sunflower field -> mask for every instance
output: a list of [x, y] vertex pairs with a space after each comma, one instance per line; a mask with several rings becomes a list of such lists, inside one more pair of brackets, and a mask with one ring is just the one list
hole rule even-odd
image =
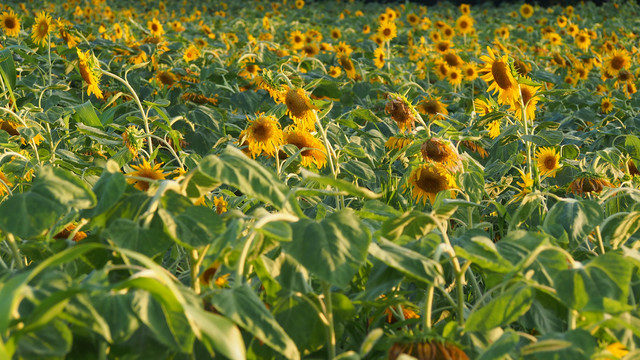
[[640, 355], [640, 99], [636, 89], [640, 72], [640, 6], [633, 0], [546, 7], [524, 3], [495, 6], [442, 3], [429, 8], [410, 2], [381, 4], [352, 1], [170, 1], [74, 0], [37, 2], [2, 1], [0, 11], [0, 359], [514, 359], [639, 359]]

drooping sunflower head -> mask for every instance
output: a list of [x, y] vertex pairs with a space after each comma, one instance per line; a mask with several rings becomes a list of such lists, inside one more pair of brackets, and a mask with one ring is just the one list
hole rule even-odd
[[518, 85], [516, 81], [507, 55], [500, 57], [496, 57], [491, 48], [487, 48], [490, 56], [482, 56], [481, 59], [485, 62], [485, 66], [479, 71], [485, 75], [480, 76], [490, 85], [487, 91], [499, 94], [498, 101], [501, 104], [511, 104], [518, 95]]
[[177, 78], [174, 73], [169, 70], [162, 70], [156, 73], [156, 79], [161, 86], [164, 86], [171, 87], [177, 82]]
[[415, 109], [411, 103], [403, 96], [392, 92], [389, 96], [389, 100], [385, 106], [385, 112], [391, 115], [391, 117], [397, 124], [401, 131], [409, 130], [410, 131], [414, 126], [415, 121], [417, 121], [416, 116], [417, 114]]
[[308, 96], [302, 88], [289, 88], [284, 95], [284, 101], [287, 107], [287, 113], [298, 126], [303, 128], [303, 129], [311, 131], [315, 129], [315, 119], [314, 110], [318, 110], [318, 108], [312, 104]]
[[0, 26], [6, 35], [12, 37], [18, 37], [20, 30], [20, 20], [16, 14], [11, 10], [8, 12], [4, 11], [0, 17]]
[[296, 128], [291, 128], [284, 133], [284, 137], [285, 143], [295, 145], [298, 149], [302, 150], [301, 155], [302, 156], [301, 165], [305, 167], [310, 167], [313, 163], [319, 169], [325, 166], [327, 161], [326, 156], [326, 150], [322, 142], [305, 130]]
[[614, 187], [606, 178], [600, 175], [592, 173], [586, 173], [586, 172], [577, 176], [568, 186], [569, 191], [577, 195], [592, 193], [599, 193], [606, 187]]
[[385, 62], [385, 53], [383, 48], [379, 47], [374, 51], [374, 63], [377, 68], [381, 68], [384, 66]]
[[413, 198], [417, 201], [421, 201], [425, 204], [428, 199], [433, 204], [436, 196], [439, 192], [456, 188], [456, 183], [452, 174], [441, 165], [433, 162], [431, 163], [424, 164], [414, 169], [409, 176], [408, 183], [404, 185], [405, 190], [411, 189]]
[[[525, 84], [519, 84], [520, 88], [521, 98], [519, 98], [511, 104], [510, 110], [514, 112], [519, 119], [524, 120], [524, 116], [526, 114], [528, 120], [534, 120], [536, 107], [539, 100], [539, 96], [536, 96], [539, 87], [529, 85]], [[522, 104], [523, 104], [525, 108], [524, 115], [522, 110]], [[520, 100], [523, 101], [521, 105]]]
[[143, 160], [143, 163], [140, 165], [130, 165], [135, 170], [126, 174], [136, 178], [132, 178], [127, 179], [128, 183], [134, 185], [134, 187], [142, 191], [147, 191], [150, 186], [149, 182], [137, 178], [145, 178], [152, 180], [165, 180], [167, 173], [164, 173], [161, 168], [162, 163], [158, 163], [152, 166], [147, 160]]
[[263, 114], [259, 114], [255, 120], [249, 120], [249, 126], [240, 133], [240, 141], [246, 141], [247, 145], [252, 157], [254, 158], [264, 152], [268, 157], [273, 157], [280, 146], [284, 143], [282, 130], [276, 117], [272, 116], [266, 116]]
[[557, 152], [555, 148], [547, 147], [540, 147], [536, 152], [536, 159], [538, 167], [540, 174], [544, 176], [555, 177], [557, 170], [561, 167], [560, 162], [560, 156]]
[[52, 17], [44, 11], [41, 11], [37, 16], [33, 25], [32, 30], [32, 34], [31, 36], [34, 42], [35, 43], [41, 46], [47, 45], [47, 38], [53, 30]]
[[413, 138], [412, 137], [402, 136], [390, 136], [388, 140], [384, 143], [386, 148], [391, 150], [395, 149], [400, 150], [408, 146], [413, 142]]
[[79, 71], [84, 81], [87, 85], [87, 94], [89, 95], [94, 94], [98, 99], [102, 99], [103, 95], [101, 89], [99, 88], [99, 84], [102, 74], [99, 68], [97, 59], [92, 55], [90, 51], [84, 52], [77, 48], [76, 51], [78, 58], [78, 65]]
[[432, 120], [440, 116], [444, 115], [448, 115], [448, 111], [446, 105], [440, 102], [440, 98], [434, 98], [430, 99], [426, 99], [418, 104], [416, 108], [419, 112], [428, 116]]
[[123, 144], [127, 147], [130, 153], [136, 158], [139, 150], [141, 150], [144, 144], [144, 139], [145, 139], [143, 131], [134, 126], [130, 126], [125, 129], [122, 135], [123, 140]]
[[459, 155], [457, 151], [450, 142], [443, 139], [431, 138], [422, 143], [421, 149], [421, 153], [425, 162], [434, 162], [439, 164], [452, 173], [460, 172], [463, 168], [462, 163]]
[[13, 185], [2, 171], [0, 171], [0, 197], [4, 196], [4, 195], [9, 193], [8, 189], [13, 186]]

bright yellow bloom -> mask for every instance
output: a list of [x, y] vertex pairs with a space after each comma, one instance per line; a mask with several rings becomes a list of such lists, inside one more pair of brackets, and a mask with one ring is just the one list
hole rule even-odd
[[498, 102], [501, 104], [511, 104], [518, 96], [518, 84], [513, 75], [509, 64], [508, 63], [508, 56], [496, 57], [491, 48], [487, 48], [490, 56], [482, 56], [481, 58], [485, 63], [485, 65], [480, 72], [485, 74], [481, 76], [483, 80], [490, 84], [488, 92], [498, 93]]
[[384, 66], [385, 62], [385, 54], [384, 49], [383, 49], [379, 47], [374, 51], [374, 63], [377, 68], [381, 68]]
[[555, 177], [557, 170], [561, 167], [559, 162], [560, 156], [554, 148], [546, 147], [540, 147], [536, 153], [536, 158], [540, 174], [544, 176]]
[[47, 38], [53, 30], [52, 21], [52, 17], [48, 14], [42, 11], [37, 16], [34, 24], [32, 28], [32, 34], [31, 36], [34, 42], [35, 43], [41, 46], [47, 45]]
[[413, 198], [417, 201], [421, 201], [425, 204], [428, 199], [432, 205], [435, 200], [436, 196], [439, 192], [456, 188], [455, 178], [441, 165], [431, 162], [433, 163], [424, 164], [413, 170], [410, 175], [408, 183], [404, 185], [405, 190], [411, 189]]
[[8, 12], [4, 11], [0, 17], [0, 26], [7, 36], [13, 37], [17, 37], [20, 31], [20, 20], [14, 12], [11, 10]]
[[94, 56], [88, 51], [85, 53], [80, 50], [81, 49], [76, 48], [78, 59], [78, 67], [81, 75], [84, 81], [87, 85], [87, 94], [90, 95], [93, 93], [98, 99], [102, 99], [103, 97], [102, 91], [100, 90], [99, 85], [100, 79], [102, 75], [101, 71], [99, 69], [98, 63]]
[[183, 57], [183, 58], [186, 62], [190, 62], [195, 60], [199, 58], [201, 54], [199, 48], [192, 44], [185, 50]]
[[489, 129], [489, 136], [493, 139], [494, 139], [500, 135], [501, 131], [501, 124], [500, 120], [496, 120], [492, 122], [490, 122], [487, 126], [488, 131]]
[[[162, 165], [162, 163], [158, 163], [153, 166], [146, 160], [143, 160], [143, 164], [139, 165], [131, 165], [131, 167], [136, 170], [126, 174], [140, 178], [147, 178], [153, 180], [164, 180], [167, 174], [163, 172], [160, 168]], [[130, 184], [134, 184], [134, 187], [142, 191], [147, 191], [150, 186], [149, 182], [143, 180], [130, 178], [126, 180]]]
[[268, 156], [273, 157], [278, 149], [283, 143], [283, 133], [276, 117], [274, 116], [266, 116], [259, 113], [257, 119], [253, 120], [249, 120], [249, 127], [241, 132], [240, 137], [242, 143], [246, 142], [252, 157], [254, 158], [263, 152], [267, 154]]
[[163, 25], [155, 18], [153, 18], [153, 20], [147, 22], [147, 26], [152, 36], [157, 37], [161, 37], [164, 33]]
[[301, 88], [296, 88], [287, 90], [284, 96], [284, 101], [287, 107], [287, 113], [298, 126], [305, 130], [311, 131], [315, 130], [315, 115], [313, 111], [319, 109], [313, 105], [303, 89]]

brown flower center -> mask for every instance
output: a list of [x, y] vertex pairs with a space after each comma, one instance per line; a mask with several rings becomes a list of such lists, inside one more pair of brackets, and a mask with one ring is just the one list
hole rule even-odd
[[512, 87], [512, 83], [508, 75], [508, 69], [506, 64], [502, 61], [494, 61], [491, 69], [493, 77], [498, 86], [504, 90], [510, 89]]
[[266, 122], [259, 122], [261, 123], [256, 122], [253, 127], [253, 134], [257, 141], [261, 142], [265, 142], [269, 140], [273, 137], [273, 127], [270, 123]]
[[8, 18], [5, 18], [4, 24], [7, 29], [13, 29], [16, 27], [16, 23], [14, 19], [10, 17], [6, 17]]
[[49, 26], [45, 21], [41, 21], [38, 27], [38, 32], [41, 36], [45, 36], [48, 32], [49, 28]]
[[545, 169], [550, 170], [556, 169], [555, 168], [557, 163], [556, 158], [555, 156], [548, 156], [544, 159], [544, 163]]
[[302, 118], [309, 109], [305, 100], [297, 91], [293, 90], [289, 90], [285, 96], [285, 103], [292, 116], [298, 118]]
[[419, 178], [415, 180], [415, 185], [422, 190], [428, 193], [436, 194], [440, 191], [448, 189], [448, 184], [445, 177], [434, 171], [430, 171], [429, 169], [421, 169], [420, 171]]
[[618, 70], [622, 69], [625, 63], [625, 60], [623, 56], [617, 55], [615, 56], [614, 56], [611, 62], [611, 66], [614, 70]]
[[452, 53], [449, 53], [444, 56], [444, 58], [445, 60], [449, 66], [456, 67], [460, 65], [460, 58], [456, 55]]

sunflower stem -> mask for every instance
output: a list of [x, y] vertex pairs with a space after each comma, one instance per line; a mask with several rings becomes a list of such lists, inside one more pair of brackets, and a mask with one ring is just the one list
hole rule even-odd
[[25, 263], [23, 258], [19, 251], [14, 235], [10, 233], [7, 233], [6, 241], [8, 244], [15, 262], [17, 265], [19, 269], [23, 269], [25, 267]]
[[53, 86], [52, 85], [52, 70], [51, 51], [51, 35], [49, 32], [48, 37], [48, 55], [49, 75], [49, 87]]
[[606, 254], [605, 253], [605, 250], [603, 242], [602, 234], [601, 233], [600, 227], [599, 225], [595, 227], [596, 238], [597, 238], [599, 248], [602, 255]]
[[243, 281], [242, 280], [244, 272], [244, 269], [247, 257], [256, 234], [255, 229], [249, 236], [246, 241], [243, 247], [236, 271], [236, 276], [234, 284], [236, 288], [242, 285]]
[[137, 94], [130, 84], [129, 84], [127, 80], [120, 77], [110, 72], [100, 68], [98, 68], [102, 73], [106, 75], [115, 79], [125, 85], [132, 94], [134, 100], [138, 106], [144, 121], [145, 131], [147, 135], [147, 139], [149, 151], [149, 155], [153, 154], [153, 148], [151, 134], [149, 127], [149, 123], [147, 115]]
[[[313, 113], [322, 138], [325, 147], [329, 165], [334, 179], [337, 179], [338, 171], [337, 173], [338, 164], [337, 157], [330, 143], [328, 138], [327, 133], [320, 120], [315, 109]], [[344, 195], [336, 195], [336, 208], [339, 209], [344, 206]]]
[[431, 330], [432, 318], [432, 311], [434, 295], [435, 285], [430, 283], [427, 290], [427, 296], [425, 302], [425, 314], [423, 322], [423, 326], [425, 330]]
[[336, 339], [334, 321], [332, 305], [331, 289], [331, 285], [323, 280], [322, 284], [323, 290], [323, 300], [325, 304], [325, 317], [328, 323], [327, 329], [328, 353], [328, 359], [334, 359], [336, 352], [335, 345], [336, 347]]

